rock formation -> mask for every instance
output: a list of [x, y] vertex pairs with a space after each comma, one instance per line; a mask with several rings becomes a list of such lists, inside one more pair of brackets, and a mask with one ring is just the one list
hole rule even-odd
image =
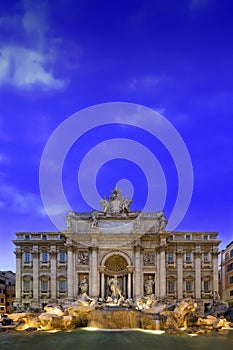
[[[114, 303], [114, 299], [109, 297], [106, 301], [102, 301], [89, 298], [87, 295], [83, 295], [75, 302], [63, 306], [53, 305], [47, 305], [41, 314], [28, 312], [11, 314], [8, 318], [14, 326], [16, 330], [43, 330], [47, 331], [52, 330], [72, 330], [79, 327], [88, 327], [118, 329], [125, 329], [140, 328], [153, 330], [162, 329], [166, 332], [171, 333], [179, 333], [183, 332], [194, 333], [203, 333], [216, 331], [233, 326], [232, 321], [233, 307], [227, 309], [223, 304], [215, 305], [215, 308], [211, 307], [206, 315], [200, 312], [195, 302], [191, 299], [186, 299], [175, 305], [166, 305], [164, 301], [157, 302], [154, 297], [137, 300], [123, 300], [120, 305]], [[0, 329], [6, 329], [3, 323]]]

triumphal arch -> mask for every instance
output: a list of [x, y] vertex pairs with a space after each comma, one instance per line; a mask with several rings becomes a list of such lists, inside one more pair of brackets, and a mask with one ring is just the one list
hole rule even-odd
[[15, 241], [16, 267], [16, 296], [15, 305], [29, 305], [42, 306], [47, 303], [55, 302], [59, 303], [76, 300], [81, 294], [100, 300], [105, 300], [110, 297], [120, 297], [124, 299], [132, 299], [152, 297], [159, 299], [165, 298], [176, 301], [188, 297], [199, 300], [211, 299], [218, 290], [218, 246], [220, 242], [217, 238], [218, 234], [214, 232], [171, 232], [166, 230], [167, 220], [163, 211], [151, 212], [131, 211], [130, 206], [132, 200], [122, 195], [121, 191], [115, 188], [109, 196], [100, 201], [101, 207], [99, 211], [85, 212], [69, 212], [66, 218], [66, 229], [60, 232], [19, 232]]

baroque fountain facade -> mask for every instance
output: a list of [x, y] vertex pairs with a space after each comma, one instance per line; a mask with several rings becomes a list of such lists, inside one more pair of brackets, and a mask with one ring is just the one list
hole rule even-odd
[[[182, 327], [185, 315], [192, 313], [198, 308], [202, 313], [218, 302], [218, 246], [220, 242], [216, 232], [171, 232], [166, 230], [167, 220], [163, 211], [151, 212], [131, 211], [130, 206], [132, 200], [125, 196], [116, 187], [109, 197], [101, 200], [101, 210], [89, 212], [69, 212], [66, 218], [66, 230], [59, 232], [19, 232], [15, 241], [16, 267], [16, 291], [15, 308], [32, 311], [45, 309], [46, 313], [42, 313], [36, 321], [27, 314], [26, 324], [33, 324], [46, 329], [56, 327], [57, 321], [62, 329], [77, 326], [95, 326], [102, 328], [124, 328], [158, 328], [158, 318], [166, 324], [167, 320], [177, 328]], [[168, 306], [176, 303], [175, 310], [171, 311]], [[24, 316], [15, 314], [15, 322]]]
[[208, 304], [218, 293], [218, 246], [220, 242], [216, 232], [170, 232], [166, 230], [167, 221], [163, 211], [155, 212], [130, 211], [130, 205], [132, 201], [128, 197], [124, 198], [119, 190], [115, 189], [107, 200], [106, 196], [101, 202], [101, 211], [83, 212], [69, 212], [66, 218], [66, 230], [59, 232], [18, 232], [16, 241], [14, 239], [16, 259], [16, 293], [15, 306], [26, 309], [28, 307], [42, 308], [49, 303], [63, 304], [74, 301], [85, 292], [91, 298], [105, 300], [112, 296], [112, 285], [114, 280], [118, 285], [122, 298], [132, 300], [152, 297], [157, 300], [166, 299], [170, 302], [180, 301], [184, 298], [190, 298]]

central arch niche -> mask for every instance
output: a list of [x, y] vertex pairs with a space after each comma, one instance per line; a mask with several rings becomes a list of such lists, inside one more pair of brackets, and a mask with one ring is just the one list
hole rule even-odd
[[106, 259], [105, 263], [106, 273], [109, 274], [123, 274], [127, 272], [127, 268], [128, 264], [127, 260], [122, 256], [118, 254], [114, 254], [112, 255]]
[[122, 252], [113, 252], [109, 253], [103, 258], [102, 262], [102, 266], [100, 267], [101, 275], [101, 296], [106, 298], [111, 295], [109, 287], [109, 282], [114, 275], [118, 279], [120, 288], [124, 297], [131, 298], [132, 280], [131, 275], [133, 271], [133, 268], [131, 264], [130, 258]]

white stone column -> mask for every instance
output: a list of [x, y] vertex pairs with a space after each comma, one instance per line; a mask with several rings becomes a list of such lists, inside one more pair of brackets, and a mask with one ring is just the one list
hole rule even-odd
[[162, 297], [166, 296], [166, 269], [165, 252], [165, 246], [161, 246], [160, 249], [160, 283], [160, 297]]
[[99, 288], [98, 279], [99, 281], [98, 274], [99, 276], [98, 268], [97, 251], [97, 247], [91, 247], [91, 288], [90, 295], [93, 297], [98, 297], [99, 295]]
[[198, 247], [194, 255], [195, 259], [195, 298], [197, 299], [201, 298], [201, 252], [199, 247]]
[[38, 303], [39, 295], [39, 254], [38, 245], [34, 245], [36, 246], [33, 246], [33, 250], [32, 254], [33, 260], [33, 295], [34, 303]]
[[141, 250], [140, 246], [136, 246], [135, 249], [135, 267], [134, 284], [134, 296], [137, 298], [141, 298], [142, 295], [141, 290], [141, 272], [142, 274], [141, 267]]
[[215, 250], [212, 254], [212, 259], [213, 259], [212, 263], [213, 267], [213, 287], [214, 297], [215, 295], [215, 294], [219, 292], [218, 275], [218, 252], [215, 252]]
[[101, 272], [101, 298], [103, 299], [105, 296], [105, 277], [104, 272]]
[[177, 253], [177, 298], [179, 299], [183, 299], [183, 252], [182, 250], [178, 250]]
[[131, 298], [131, 272], [128, 273], [127, 286], [127, 290], [128, 298]]
[[123, 281], [122, 286], [122, 294], [125, 295], [127, 294], [126, 281], [126, 275], [123, 276], [123, 280], [122, 283]]
[[[221, 276], [222, 290], [221, 299], [225, 299], [223, 297], [223, 292], [226, 288], [226, 282], [225, 271], [225, 267], [223, 268], [221, 268]], [[223, 265], [225, 261], [225, 255], [223, 251], [221, 253], [221, 265]]]
[[56, 246], [51, 246], [50, 254], [51, 268], [50, 285], [51, 296], [52, 302], [56, 302], [57, 298], [57, 257]]
[[160, 265], [160, 255], [158, 249], [155, 254], [156, 254], [155, 257], [156, 264], [157, 268], [157, 278], [155, 282], [155, 293], [156, 297], [160, 297], [160, 281], [159, 277]]
[[74, 274], [73, 267], [73, 247], [71, 243], [67, 243], [67, 281], [68, 295], [68, 299], [73, 300], [74, 296], [73, 281], [73, 272]]
[[14, 305], [17, 306], [18, 304], [21, 305], [22, 297], [22, 286], [21, 282], [22, 278], [22, 253], [21, 249], [17, 247], [14, 253], [15, 253], [16, 257], [16, 297], [14, 301]]

